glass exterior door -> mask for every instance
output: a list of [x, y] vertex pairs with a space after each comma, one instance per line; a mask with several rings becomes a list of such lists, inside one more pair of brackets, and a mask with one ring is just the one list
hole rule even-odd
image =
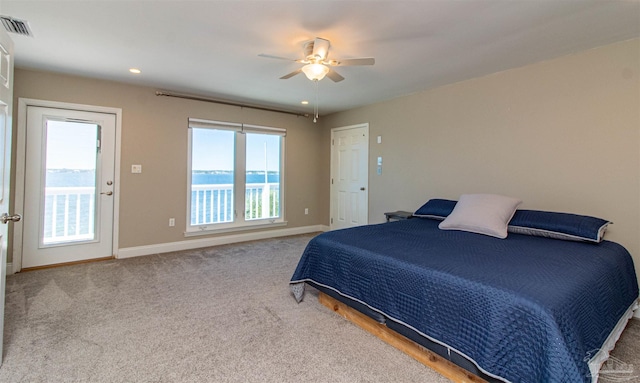
[[114, 189], [116, 122], [115, 114], [29, 106], [27, 110], [24, 188], [22, 269], [32, 267], [112, 257], [113, 253]]
[[48, 120], [46, 124], [45, 143], [44, 199], [41, 220], [40, 245], [44, 246], [96, 240], [96, 208], [97, 164], [97, 156], [99, 152], [100, 126], [95, 123]]

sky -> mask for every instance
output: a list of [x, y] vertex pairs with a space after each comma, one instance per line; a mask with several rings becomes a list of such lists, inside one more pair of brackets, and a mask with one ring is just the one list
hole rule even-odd
[[[192, 170], [233, 170], [234, 154], [234, 147], [235, 131], [204, 129], [192, 128]], [[266, 166], [268, 171], [279, 171], [280, 152], [279, 148], [280, 136], [275, 135], [250, 133], [246, 134], [247, 155], [247, 171], [264, 171], [265, 167], [265, 143], [266, 145]]]
[[46, 147], [46, 165], [47, 169], [95, 169], [96, 162], [97, 124], [48, 120], [46, 135], [47, 140]]
[[[48, 169], [95, 169], [96, 160], [97, 124], [83, 123], [49, 120], [47, 124], [47, 156], [46, 163]], [[192, 170], [233, 170], [234, 156], [234, 142], [235, 132], [223, 130], [203, 129], [193, 129], [193, 157]], [[246, 135], [247, 155], [247, 171], [264, 171], [265, 167], [270, 171], [279, 171], [280, 165], [280, 136], [275, 135], [250, 133]], [[265, 163], [265, 149], [266, 151], [266, 166]]]

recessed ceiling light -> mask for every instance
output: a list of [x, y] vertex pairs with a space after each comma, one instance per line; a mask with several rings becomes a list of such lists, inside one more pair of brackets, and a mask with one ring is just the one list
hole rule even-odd
[[301, 104], [305, 105], [309, 104], [309, 101], [305, 100], [304, 100], [300, 102], [302, 103]]
[[130, 68], [129, 71], [134, 74], [140, 74], [141, 72], [141, 70], [137, 68]]

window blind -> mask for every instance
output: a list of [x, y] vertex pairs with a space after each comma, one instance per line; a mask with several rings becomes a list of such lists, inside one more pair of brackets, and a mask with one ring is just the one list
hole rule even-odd
[[282, 128], [264, 126], [229, 122], [206, 120], [203, 119], [189, 118], [189, 128], [198, 128], [213, 129], [237, 131], [240, 132], [247, 133], [270, 134], [282, 136], [286, 136], [286, 129]]

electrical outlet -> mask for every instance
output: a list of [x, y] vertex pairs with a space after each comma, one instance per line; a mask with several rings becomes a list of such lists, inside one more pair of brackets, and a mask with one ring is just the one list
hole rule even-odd
[[309, 213], [309, 209], [307, 208], [305, 208], [304, 213], [306, 215], [310, 214]]
[[175, 220], [174, 218], [170, 218], [169, 221], [169, 227], [174, 227], [175, 225]]
[[131, 165], [131, 173], [137, 173], [135, 174], [142, 173], [142, 165]]

